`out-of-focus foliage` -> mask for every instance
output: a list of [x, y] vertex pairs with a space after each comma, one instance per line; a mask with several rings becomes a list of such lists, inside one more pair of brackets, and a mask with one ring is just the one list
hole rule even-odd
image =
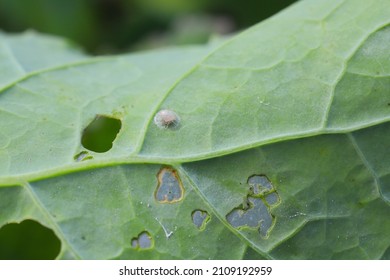
[[0, 0], [0, 29], [11, 32], [18, 32], [30, 29], [62, 36], [71, 39], [85, 47], [89, 51], [95, 53], [109, 53], [125, 51], [132, 49], [149, 48], [175, 44], [205, 43], [212, 35], [229, 33], [252, 25], [272, 15], [295, 1], [291, 0], [277, 0], [273, 1], [259, 0], [249, 0], [237, 2], [233, 0], [111, 0], [8, 0]]

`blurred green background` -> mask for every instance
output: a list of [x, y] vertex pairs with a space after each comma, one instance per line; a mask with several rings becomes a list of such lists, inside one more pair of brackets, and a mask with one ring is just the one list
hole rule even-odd
[[[281, 10], [296, 1], [290, 0], [141, 0], [0, 0], [0, 30], [15, 33], [31, 29], [44, 33], [52, 34], [67, 38], [82, 46], [88, 52], [94, 54], [112, 54], [173, 45], [194, 44], [206, 43], [212, 37], [237, 32], [257, 23]], [[29, 220], [24, 222], [6, 225], [0, 228], [0, 259], [48, 259], [55, 258], [60, 249], [60, 242], [52, 231], [33, 221]], [[107, 120], [103, 118], [96, 118], [104, 123], [98, 126], [95, 124], [84, 130], [83, 141], [83, 147], [98, 152], [109, 150], [121, 124], [111, 133], [112, 124], [108, 125], [109, 129], [105, 129]], [[97, 134], [110, 135], [114, 135], [109, 140], [101, 143], [93, 140]]]
[[244, 29], [274, 14], [294, 2], [293, 0], [193, 0], [0, 0], [0, 29], [10, 32], [20, 32], [28, 29], [32, 29], [69, 38], [85, 48], [89, 52], [96, 54], [108, 54], [171, 45], [206, 43], [210, 36], [230, 33]]

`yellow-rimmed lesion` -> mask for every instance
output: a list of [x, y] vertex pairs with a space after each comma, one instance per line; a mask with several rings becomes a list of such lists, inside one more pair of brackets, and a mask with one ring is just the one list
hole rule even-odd
[[174, 203], [178, 202], [182, 200], [184, 195], [184, 190], [183, 185], [178, 175], [177, 171], [170, 167], [164, 167], [158, 172], [157, 176], [158, 184], [155, 193], [155, 199], [160, 203]]

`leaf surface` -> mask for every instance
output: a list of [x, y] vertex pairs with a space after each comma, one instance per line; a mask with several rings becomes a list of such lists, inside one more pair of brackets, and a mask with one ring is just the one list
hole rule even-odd
[[[387, 1], [306, 1], [294, 5], [275, 16], [226, 41], [205, 46], [178, 48], [111, 57], [88, 57], [61, 40], [36, 34], [12, 35], [0, 34], [0, 225], [32, 219], [53, 230], [62, 243], [59, 259], [239, 259], [254, 258], [285, 259], [387, 259], [390, 245], [390, 125], [390, 53], [387, 47], [390, 41], [390, 6]], [[120, 130], [108, 152], [93, 152], [82, 145], [83, 131], [100, 115], [120, 120]], [[175, 129], [157, 127], [152, 118], [160, 109], [173, 110], [181, 120]]]

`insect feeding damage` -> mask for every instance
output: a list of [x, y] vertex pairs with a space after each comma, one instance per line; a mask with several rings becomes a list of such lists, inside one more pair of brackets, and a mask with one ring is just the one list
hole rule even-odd
[[155, 199], [160, 203], [174, 203], [182, 200], [184, 191], [181, 181], [176, 171], [168, 167], [163, 167], [157, 175], [158, 184], [155, 193]]
[[206, 225], [209, 221], [210, 220], [210, 216], [207, 211], [201, 210], [196, 210], [192, 212], [192, 220], [195, 226], [200, 230], [204, 230]]
[[262, 238], [268, 238], [269, 234], [272, 229], [275, 222], [275, 217], [270, 212], [270, 208], [275, 206], [280, 203], [280, 197], [270, 181], [265, 175], [254, 175], [249, 177], [247, 182], [249, 186], [247, 195], [242, 205], [234, 209], [226, 215], [227, 221], [234, 227], [239, 229], [244, 227], [257, 229]]
[[153, 240], [151, 236], [148, 232], [144, 231], [143, 231], [136, 237], [131, 240], [131, 244], [132, 248], [137, 249], [148, 249], [153, 247]]

